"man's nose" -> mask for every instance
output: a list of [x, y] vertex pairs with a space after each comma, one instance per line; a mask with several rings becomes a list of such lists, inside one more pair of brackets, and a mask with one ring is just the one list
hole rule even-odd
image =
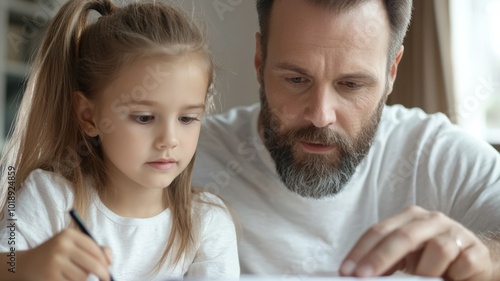
[[328, 127], [336, 122], [336, 110], [338, 106], [337, 94], [334, 89], [326, 86], [319, 86], [311, 89], [309, 93], [308, 99], [304, 111], [304, 118], [318, 128]]

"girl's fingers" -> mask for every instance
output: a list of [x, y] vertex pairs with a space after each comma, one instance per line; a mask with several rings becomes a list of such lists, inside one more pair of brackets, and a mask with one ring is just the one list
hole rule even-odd
[[104, 252], [108, 262], [108, 264], [109, 266], [112, 262], [112, 252], [110, 248], [105, 246], [101, 246], [101, 250]]
[[88, 277], [89, 273], [83, 270], [78, 266], [73, 263], [72, 261], [68, 260], [66, 262], [63, 267], [64, 269], [62, 273], [64, 280], [75, 281], [85, 281]]
[[84, 281], [88, 278], [89, 274], [93, 274], [97, 276], [102, 280], [110, 280], [110, 274], [107, 268], [109, 264], [107, 255], [102, 250], [93, 240], [80, 232], [71, 229], [67, 229], [59, 233], [47, 241], [38, 246], [19, 255], [28, 270], [26, 270], [26, 279], [33, 280], [55, 280]]
[[47, 245], [54, 250], [52, 258], [56, 258], [59, 259], [58, 266], [54, 269], [62, 272], [66, 278], [74, 279], [74, 276], [79, 276], [77, 280], [81, 280], [81, 275], [77, 273], [79, 269], [84, 275], [83, 280], [86, 280], [87, 276], [92, 273], [99, 277], [102, 280], [109, 280], [108, 261], [106, 256], [98, 245], [90, 238], [77, 230], [71, 229], [67, 229], [54, 237], [52, 240], [52, 246]]
[[109, 280], [109, 276], [110, 276], [109, 272], [106, 267], [106, 263], [104, 264], [96, 260], [92, 255], [85, 251], [74, 251], [69, 258], [72, 263], [88, 274], [91, 273], [95, 274], [101, 280]]
[[74, 240], [75, 245], [81, 250], [86, 252], [90, 255], [100, 263], [104, 265], [108, 265], [108, 259], [106, 255], [102, 250], [101, 247], [96, 244], [96, 242], [89, 237], [84, 234], [80, 232], [76, 232], [75, 236], [73, 242]]

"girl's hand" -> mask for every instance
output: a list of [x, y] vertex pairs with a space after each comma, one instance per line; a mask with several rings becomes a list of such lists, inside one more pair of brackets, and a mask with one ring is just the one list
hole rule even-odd
[[109, 248], [102, 249], [89, 237], [78, 231], [72, 229], [68, 229], [61, 232], [49, 240], [37, 247], [24, 252], [18, 257], [19, 263], [19, 273], [23, 274], [25, 280], [51, 280], [55, 281], [64, 280], [78, 281], [80, 280], [85, 281], [90, 274], [94, 274], [101, 280], [109, 281], [110, 277], [110, 273], [108, 267], [111, 263], [110, 253]]

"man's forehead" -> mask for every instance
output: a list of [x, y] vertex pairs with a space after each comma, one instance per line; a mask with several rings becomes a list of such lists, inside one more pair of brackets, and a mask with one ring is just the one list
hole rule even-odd
[[381, 0], [373, 0], [367, 1], [345, 12], [336, 12], [324, 9], [317, 5], [312, 4], [312, 0], [278, 0], [273, 8], [269, 28], [269, 41], [276, 39], [282, 42], [290, 41], [294, 44], [307, 43], [328, 48], [333, 47], [352, 47], [351, 44], [356, 44], [358, 48], [371, 47], [374, 42], [380, 44], [380, 40], [384, 40], [388, 44], [390, 33], [390, 28], [384, 4]]
[[[350, 10], [367, 3], [377, 1], [383, 3], [383, 0], [298, 0], [310, 5], [314, 5], [319, 7], [324, 8], [336, 13], [343, 12], [347, 12]], [[274, 0], [273, 3], [280, 3], [278, 2], [290, 4], [293, 1], [283, 0]]]
[[267, 62], [271, 65], [289, 63], [305, 68], [308, 75], [326, 75], [338, 77], [353, 72], [360, 72], [373, 78], [385, 77], [390, 34], [389, 22], [384, 19], [384, 4], [376, 0], [367, 2], [345, 13], [335, 13], [310, 4], [307, 0], [287, 0], [282, 2], [273, 13], [270, 25], [267, 47]]

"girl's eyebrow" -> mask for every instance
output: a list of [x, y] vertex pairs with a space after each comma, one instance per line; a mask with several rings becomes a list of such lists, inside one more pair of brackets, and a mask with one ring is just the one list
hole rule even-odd
[[121, 103], [123, 105], [139, 105], [154, 106], [156, 103], [152, 101], [146, 100], [128, 100]]
[[203, 109], [205, 108], [205, 104], [204, 103], [201, 103], [197, 104], [193, 104], [185, 106], [184, 109], [201, 109], [199, 108]]
[[[147, 100], [128, 100], [121, 103], [123, 105], [140, 105], [151, 106], [155, 106], [157, 105], [155, 102]], [[199, 104], [194, 104], [186, 105], [186, 106], [182, 108], [186, 110], [199, 109], [205, 109], [205, 104], [203, 103], [197, 103]]]

